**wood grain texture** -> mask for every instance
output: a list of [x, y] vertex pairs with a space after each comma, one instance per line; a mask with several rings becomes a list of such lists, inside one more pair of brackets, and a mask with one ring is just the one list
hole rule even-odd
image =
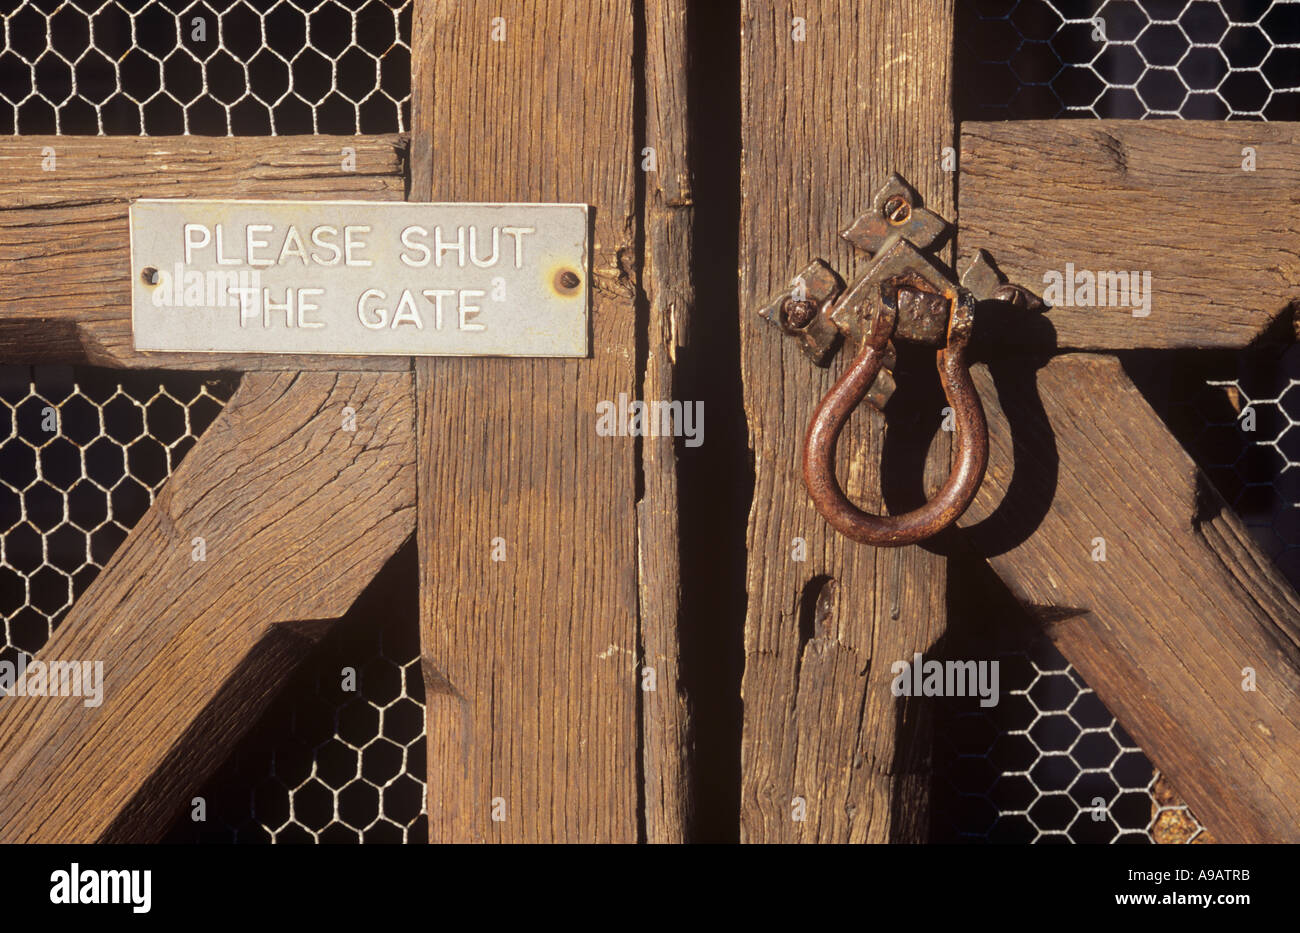
[[[977, 366], [976, 382], [990, 417], [990, 470], [974, 505], [962, 521], [966, 534], [1020, 601], [1036, 615], [1058, 647], [1183, 797], [1217, 840], [1225, 842], [1300, 842], [1300, 600], [1112, 358], [1069, 354], [1034, 372], [1009, 363], [993, 371]], [[1243, 690], [1244, 668], [1254, 669], [1258, 690]], [[1105, 561], [1094, 560], [1099, 539], [1104, 539]]]
[[[945, 632], [945, 565], [938, 556], [916, 547], [880, 551], [839, 537], [813, 509], [799, 475], [800, 447], [815, 406], [848, 360], [838, 358], [829, 371], [814, 369], [797, 347], [760, 319], [756, 311], [816, 255], [824, 258], [850, 283], [867, 265], [836, 234], [862, 212], [892, 170], [906, 177], [935, 211], [953, 216], [953, 177], [941, 170], [942, 148], [954, 144], [951, 103], [952, 3], [948, 0], [858, 2], [835, 0], [791, 4], [746, 0], [742, 12], [742, 105], [741, 330], [744, 395], [756, 473], [748, 536], [741, 817], [742, 842], [924, 840], [928, 827], [930, 713], [924, 702], [892, 696], [890, 664], [929, 649]], [[894, 512], [917, 505], [921, 483], [931, 493], [948, 472], [948, 437], [939, 430], [941, 399], [911, 397], [903, 379], [887, 435], [877, 415], [855, 414], [840, 441], [840, 475], [850, 497], [867, 510], [882, 511], [881, 446], [894, 450], [905, 492], [888, 500]], [[807, 41], [792, 41], [792, 19], [806, 19]], [[807, 542], [807, 561], [793, 560], [796, 537]], [[806, 820], [795, 821], [794, 798], [806, 801]]]
[[[135, 197], [401, 200], [404, 194], [406, 138], [398, 135], [346, 137], [312, 136], [239, 138], [22, 136], [0, 140], [0, 174], [7, 180], [0, 201], [0, 357], [8, 362], [88, 364], [111, 367], [217, 370], [410, 370], [409, 358], [306, 355], [137, 352], [132, 348], [128, 206]], [[356, 150], [356, 171], [342, 170], [344, 146]], [[55, 170], [42, 171], [42, 149], [54, 148]]]
[[[634, 841], [638, 838], [637, 657], [637, 590], [634, 438], [596, 435], [596, 403], [635, 393], [635, 204], [633, 10], [632, 0], [588, 0], [574, 4], [421, 1], [414, 7], [412, 199], [580, 202], [593, 206], [592, 357], [584, 360], [422, 359], [417, 361], [422, 646], [427, 705], [429, 841]], [[491, 41], [492, 19], [505, 18], [506, 41]], [[493, 539], [502, 539], [506, 559], [492, 561]]]
[[[1044, 336], [1062, 348], [1093, 350], [1178, 347], [1242, 347], [1259, 338], [1300, 293], [1300, 257], [1295, 248], [1300, 231], [1294, 193], [1300, 188], [1300, 130], [1293, 124], [1182, 121], [1056, 120], [962, 124], [960, 204], [961, 250], [966, 255], [987, 248], [1008, 277], [1041, 293], [1048, 270], [1063, 272], [1068, 261], [1078, 270], [1151, 272], [1150, 316], [1134, 317], [1131, 307], [1055, 307], [1044, 316], [1051, 329]], [[1243, 171], [1243, 148], [1256, 149], [1256, 170]]]
[[[686, 6], [683, 0], [653, 0], [645, 5], [646, 146], [655, 149], [655, 170], [645, 174], [645, 260], [640, 274], [649, 314], [641, 399], [677, 400], [677, 351], [684, 349], [694, 308], [692, 256], [694, 237], [686, 76]], [[641, 440], [642, 497], [637, 504], [637, 564], [641, 585], [641, 650], [646, 666], [654, 669], [654, 690], [642, 690], [641, 713], [642, 768], [645, 773], [646, 842], [685, 842], [690, 822], [690, 780], [692, 753], [688, 699], [681, 685], [681, 581], [680, 502], [675, 438], [659, 436]]]
[[[36, 659], [103, 661], [103, 705], [87, 709], [79, 698], [8, 697], [0, 701], [0, 842], [149, 841], [159, 839], [191, 794], [218, 767], [328, 621], [340, 617], [415, 526], [414, 418], [411, 374], [247, 374], [228, 405], [158, 494], [155, 502], [38, 654]], [[356, 410], [355, 432], [343, 430], [342, 408]], [[195, 537], [205, 539], [206, 560], [193, 560]]]
[[[643, 287], [648, 307], [648, 336], [641, 398], [652, 400], [678, 400], [678, 351], [685, 348], [694, 309], [692, 251], [694, 246], [687, 93], [687, 12], [684, 0], [653, 0], [644, 6], [646, 111], [645, 146], [654, 150], [656, 167], [645, 174]], [[642, 438], [643, 495], [637, 507], [641, 642], [644, 664], [653, 669], [654, 690], [643, 690], [641, 718], [646, 841], [654, 843], [684, 843], [691, 820], [691, 776], [692, 742], [688, 700], [680, 679], [682, 609], [679, 482], [675, 437], [659, 436]]]

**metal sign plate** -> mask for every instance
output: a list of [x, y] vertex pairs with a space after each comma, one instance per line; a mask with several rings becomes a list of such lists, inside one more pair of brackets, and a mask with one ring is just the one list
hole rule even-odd
[[320, 354], [581, 357], [588, 353], [589, 255], [587, 205], [528, 204], [140, 199], [130, 205], [133, 344], [137, 350]]

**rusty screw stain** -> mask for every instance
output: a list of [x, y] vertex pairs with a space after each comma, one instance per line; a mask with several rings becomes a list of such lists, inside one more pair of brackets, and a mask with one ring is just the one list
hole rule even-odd
[[812, 300], [788, 298], [783, 306], [783, 310], [787, 324], [793, 329], [801, 329], [811, 323], [817, 312], [817, 306]]
[[153, 286], [159, 284], [160, 278], [158, 270], [153, 267], [145, 267], [141, 273], [141, 279], [146, 285]]
[[572, 270], [565, 269], [557, 273], [554, 280], [557, 290], [570, 293], [576, 291], [581, 281], [578, 275]]
[[911, 207], [905, 198], [900, 195], [896, 195], [888, 199], [884, 207], [885, 217], [893, 224], [898, 225], [904, 223], [909, 219]]

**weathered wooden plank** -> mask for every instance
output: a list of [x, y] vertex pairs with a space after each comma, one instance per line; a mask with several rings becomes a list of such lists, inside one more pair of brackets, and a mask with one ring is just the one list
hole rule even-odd
[[[411, 374], [247, 374], [226, 408], [163, 487], [158, 498], [36, 657], [42, 661], [103, 661], [103, 705], [88, 709], [78, 698], [20, 697], [0, 698], [0, 842], [148, 841], [160, 837], [197, 787], [217, 768], [327, 622], [342, 615], [415, 526], [414, 420]], [[344, 407], [355, 410], [355, 430], [346, 430]], [[200, 537], [205, 559], [194, 559]]]
[[[1150, 273], [1149, 316], [1134, 316], [1134, 306], [1056, 306], [1045, 315], [1042, 328], [1017, 328], [1018, 335], [1046, 346], [1080, 349], [1191, 347], [1242, 347], [1259, 338], [1300, 293], [1300, 258], [1294, 246], [1300, 236], [1300, 218], [1294, 208], [1294, 193], [1300, 186], [1300, 129], [1294, 124], [1181, 121], [1050, 121], [962, 123], [960, 206], [961, 248], [965, 255], [986, 247], [1009, 278], [1041, 293], [1048, 272], [1113, 271]], [[1249, 148], [1255, 152], [1255, 171], [1244, 170]]]
[[[749, 526], [740, 838], [750, 842], [924, 840], [927, 830], [930, 713], [924, 702], [892, 696], [890, 664], [927, 650], [946, 630], [945, 567], [941, 558], [918, 547], [884, 550], [862, 546], [837, 535], [813, 509], [799, 476], [800, 446], [814, 408], [847, 360], [838, 360], [829, 373], [812, 368], [792, 341], [784, 340], [754, 313], [814, 256], [823, 256], [850, 281], [866, 264], [836, 235], [863, 210], [892, 170], [905, 175], [938, 213], [953, 216], [953, 179], [941, 169], [942, 149], [954, 144], [951, 103], [952, 3], [947, 0], [857, 2], [832, 0], [791, 4], [746, 0], [742, 12], [742, 102], [741, 331], [745, 402], [757, 474]], [[947, 473], [948, 436], [938, 431], [942, 402], [895, 396], [891, 415], [914, 423], [904, 444], [917, 451], [901, 486], [935, 489]], [[853, 419], [840, 442], [840, 475], [851, 498], [872, 511], [881, 511], [881, 451], [885, 435], [878, 418], [862, 413]], [[904, 496], [888, 500], [895, 511], [918, 504]], [[795, 41], [802, 25], [807, 41]]]
[[[348, 137], [312, 136], [240, 138], [186, 137], [12, 137], [0, 141], [0, 174], [7, 180], [0, 200], [0, 357], [9, 362], [90, 364], [99, 366], [213, 370], [410, 370], [408, 358], [136, 352], [131, 345], [128, 205], [131, 199], [146, 197], [401, 200], [404, 194], [406, 137], [389, 135]], [[355, 152], [355, 170], [344, 170], [345, 147]]]
[[429, 841], [636, 841], [638, 834], [635, 438], [597, 435], [596, 404], [636, 393], [634, 288], [635, 202], [633, 12], [632, 0], [596, 0], [560, 5], [529, 3], [505, 10], [486, 0], [450, 5], [421, 0], [414, 9], [412, 198], [566, 201], [593, 205], [592, 357], [585, 360], [422, 359], [417, 361], [422, 647], [427, 698]]
[[[1035, 373], [1012, 362], [974, 373], [990, 422], [991, 450], [987, 479], [962, 524], [969, 539], [1023, 604], [1030, 608], [1059, 647], [1220, 842], [1300, 841], [1300, 600], [1112, 358], [1071, 354], [1055, 359]], [[1243, 689], [1247, 668], [1253, 669], [1256, 689]]]
[[[662, 435], [642, 439], [643, 495], [637, 507], [641, 650], [644, 658], [641, 714], [645, 833], [648, 843], [686, 842], [691, 819], [691, 774], [692, 744], [688, 701], [681, 684], [681, 633], [682, 609], [679, 487], [675, 437]], [[691, 401], [678, 399], [678, 351], [686, 347], [694, 306], [692, 252], [694, 243], [687, 90], [687, 10], [684, 0], [654, 0], [644, 5], [646, 111], [645, 146], [652, 150], [654, 163], [645, 176], [643, 289], [649, 310], [646, 355], [642, 399]]]

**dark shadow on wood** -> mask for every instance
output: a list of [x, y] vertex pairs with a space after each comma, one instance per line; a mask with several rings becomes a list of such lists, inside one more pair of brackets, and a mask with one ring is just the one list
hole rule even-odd
[[1037, 370], [1047, 362], [1027, 359], [992, 361], [987, 365], [1012, 438], [1014, 460], [1006, 493], [993, 512], [977, 523], [961, 528], [960, 535], [986, 558], [1008, 552], [1032, 535], [1049, 511], [1055, 496], [1060, 464], [1055, 436], [1038, 393]]
[[[208, 776], [192, 777], [163, 840], [170, 843], [207, 842], [270, 842], [259, 822], [275, 822], [289, 811], [290, 785], [309, 778], [323, 743], [337, 743], [338, 717], [345, 707], [384, 701], [392, 685], [381, 684], [373, 669], [380, 658], [375, 644], [382, 643], [382, 658], [402, 667], [402, 695], [422, 702], [425, 694], [420, 664], [407, 663], [419, 659], [417, 553], [414, 538], [401, 547], [376, 576], [342, 619], [318, 624], [320, 631], [301, 632], [301, 622], [279, 626], [249, 658], [272, 654], [282, 658], [280, 686], [270, 682], [263, 704], [247, 713], [245, 722], [252, 726], [242, 737], [217, 737], [201, 716], [177, 745], [176, 758], [187, 748], [211, 746], [222, 763]], [[408, 831], [408, 842], [423, 843], [427, 838], [427, 816], [418, 816], [423, 802], [414, 794], [426, 778], [425, 738], [418, 738], [407, 746], [403, 776], [383, 790], [380, 813], [394, 820], [415, 819]], [[365, 841], [400, 841], [395, 830], [382, 821], [365, 834]], [[200, 795], [206, 801], [207, 819], [202, 825], [191, 821], [191, 797]], [[356, 669], [356, 692], [342, 691], [342, 667]], [[276, 841], [312, 842], [306, 829], [293, 829]], [[147, 801], [152, 791], [146, 784], [131, 803], [131, 810]], [[374, 818], [342, 812], [342, 816], [366, 823]], [[114, 840], [129, 838], [121, 827], [115, 827]], [[386, 733], [380, 726], [374, 738], [382, 742]], [[336, 840], [326, 833], [321, 841], [348, 841], [341, 836]], [[354, 745], [360, 736], [348, 735]]]
[[[1045, 517], [1054, 497], [1059, 463], [1055, 442], [1038, 394], [1036, 371], [1048, 361], [1055, 350], [1055, 330], [1043, 314], [1020, 310], [1000, 301], [984, 301], [978, 305], [970, 355], [974, 365], [984, 362], [993, 378], [999, 403], [1008, 421], [1016, 453], [1007, 495], [991, 515], [960, 532], [985, 557], [1003, 553], [1025, 540]], [[921, 484], [926, 456], [948, 405], [937, 376], [935, 350], [925, 346], [899, 344], [896, 372], [897, 389], [886, 408], [888, 426], [882, 451], [881, 478], [883, 498], [891, 515], [922, 506], [928, 494]], [[935, 553], [950, 556], [968, 546], [958, 542], [956, 529], [949, 529], [920, 545]], [[868, 407], [856, 417], [881, 417]], [[982, 399], [987, 413], [991, 399]]]

